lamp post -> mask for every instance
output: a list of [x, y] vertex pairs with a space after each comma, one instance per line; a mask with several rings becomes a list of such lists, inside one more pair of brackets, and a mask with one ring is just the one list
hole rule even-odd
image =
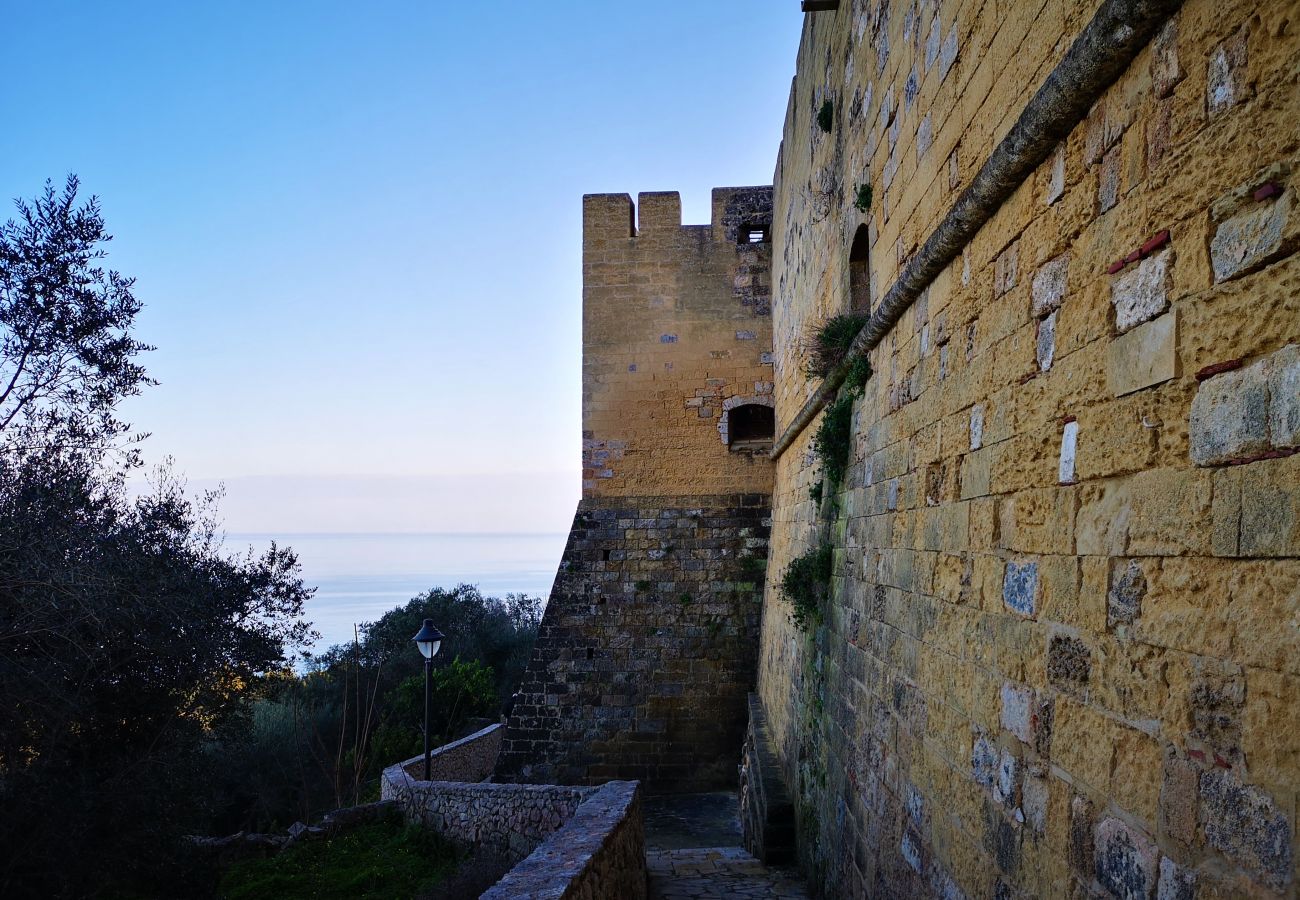
[[434, 625], [431, 619], [426, 618], [423, 622], [423, 626], [413, 639], [425, 660], [424, 730], [424, 780], [429, 782], [431, 769], [430, 738], [431, 670], [433, 657], [437, 654], [444, 636]]

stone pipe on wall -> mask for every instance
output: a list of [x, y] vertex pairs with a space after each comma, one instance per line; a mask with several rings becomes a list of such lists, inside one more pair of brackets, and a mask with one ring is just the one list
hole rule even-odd
[[871, 351], [934, 279], [955, 259], [981, 228], [1086, 115], [1103, 91], [1119, 77], [1168, 17], [1182, 5], [1183, 0], [1106, 0], [1029, 103], [1013, 126], [906, 268], [851, 344], [843, 363], [828, 375], [772, 447], [771, 456], [777, 459], [831, 399], [846, 377], [853, 360]]

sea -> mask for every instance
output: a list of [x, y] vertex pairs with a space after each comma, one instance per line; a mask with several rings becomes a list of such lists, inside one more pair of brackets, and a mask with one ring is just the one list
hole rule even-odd
[[272, 543], [293, 548], [299, 559], [305, 584], [317, 589], [306, 605], [306, 616], [322, 636], [311, 649], [316, 652], [353, 639], [353, 627], [371, 621], [433, 587], [450, 588], [463, 583], [476, 585], [487, 597], [519, 592], [547, 599], [565, 544], [567, 534], [395, 534], [295, 533], [268, 534], [232, 533], [225, 535], [225, 546], [231, 551], [264, 550]]

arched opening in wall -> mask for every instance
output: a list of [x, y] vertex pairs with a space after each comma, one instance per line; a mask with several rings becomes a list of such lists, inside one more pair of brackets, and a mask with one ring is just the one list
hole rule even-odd
[[760, 404], [746, 404], [732, 408], [728, 414], [727, 431], [728, 445], [731, 450], [749, 450], [764, 449], [770, 447], [774, 439], [775, 425], [774, 407]]
[[850, 249], [849, 260], [850, 306], [852, 311], [870, 312], [872, 303], [870, 284], [869, 259], [869, 233], [868, 226], [864, 224], [859, 226]]

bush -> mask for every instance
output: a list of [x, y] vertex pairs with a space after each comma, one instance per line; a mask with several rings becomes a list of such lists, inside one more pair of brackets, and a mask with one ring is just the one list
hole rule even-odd
[[782, 576], [781, 587], [782, 597], [792, 604], [791, 620], [800, 631], [808, 631], [810, 627], [821, 622], [823, 603], [829, 592], [833, 568], [833, 550], [831, 544], [823, 542], [792, 561]]
[[861, 183], [857, 187], [854, 205], [860, 212], [865, 213], [869, 212], [871, 208], [873, 200], [873, 187], [868, 183]]
[[392, 823], [383, 823], [362, 827], [333, 838], [303, 842], [269, 858], [248, 860], [233, 864], [221, 877], [220, 896], [229, 900], [260, 900], [270, 898], [313, 900], [368, 898], [381, 899], [418, 896], [432, 889], [450, 873], [458, 860], [454, 848], [429, 829]]
[[864, 391], [867, 382], [873, 373], [869, 358], [865, 354], [854, 357], [844, 383], [848, 389], [860, 396]]
[[821, 422], [813, 440], [813, 449], [822, 460], [825, 485], [833, 493], [840, 484], [848, 468], [852, 441], [852, 409], [855, 395], [851, 392], [844, 392], [825, 408]]
[[843, 362], [854, 339], [870, 319], [867, 313], [845, 313], [831, 317], [813, 330], [805, 340], [805, 352], [809, 358], [806, 370], [808, 376], [825, 378]]
[[820, 107], [817, 114], [817, 123], [822, 132], [829, 133], [833, 130], [834, 116], [834, 102], [828, 98]]

